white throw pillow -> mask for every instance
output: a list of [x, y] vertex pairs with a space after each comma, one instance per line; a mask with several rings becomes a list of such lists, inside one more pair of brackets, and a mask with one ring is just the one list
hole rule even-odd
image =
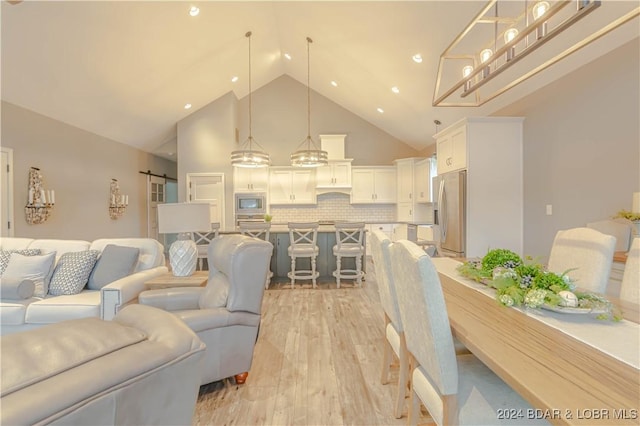
[[26, 256], [15, 252], [12, 253], [8, 264], [3, 274], [3, 280], [6, 276], [9, 280], [30, 280], [34, 282], [35, 286], [34, 297], [44, 298], [48, 291], [48, 285], [52, 275], [56, 252], [52, 252], [44, 255], [34, 256]]
[[28, 256], [40, 255], [41, 252], [40, 249], [32, 249], [10, 250], [4, 250], [0, 249], [0, 276], [2, 276], [8, 264], [10, 257], [12, 253], [18, 253], [23, 255]]
[[100, 253], [98, 250], [85, 250], [87, 251], [69, 252], [65, 253], [60, 257], [53, 273], [49, 287], [49, 294], [56, 296], [63, 295], [70, 295], [80, 293], [87, 283], [88, 279]]

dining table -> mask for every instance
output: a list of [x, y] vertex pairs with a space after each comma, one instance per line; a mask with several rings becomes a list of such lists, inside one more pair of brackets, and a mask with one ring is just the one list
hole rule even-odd
[[595, 425], [640, 424], [640, 312], [638, 305], [609, 298], [623, 316], [619, 321], [598, 319], [594, 313], [576, 309], [566, 311], [519, 307], [507, 307], [496, 301], [494, 288], [463, 277], [456, 271], [462, 260], [437, 256], [432, 260], [439, 274], [453, 335], [459, 340], [479, 359], [531, 404], [531, 410], [506, 409], [498, 412], [501, 419], [522, 420], [536, 418], [548, 420], [551, 424], [574, 425]]

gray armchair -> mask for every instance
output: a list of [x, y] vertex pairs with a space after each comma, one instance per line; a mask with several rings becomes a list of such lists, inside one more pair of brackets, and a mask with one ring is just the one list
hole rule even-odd
[[151, 290], [140, 293], [139, 303], [170, 311], [185, 322], [207, 346], [204, 359], [201, 384], [205, 384], [232, 376], [236, 376], [236, 383], [243, 383], [251, 366], [254, 346], [256, 341], [261, 317], [261, 305], [273, 247], [271, 243], [242, 235], [224, 235], [210, 242], [208, 250], [209, 277], [206, 287], [192, 288], [175, 288]]

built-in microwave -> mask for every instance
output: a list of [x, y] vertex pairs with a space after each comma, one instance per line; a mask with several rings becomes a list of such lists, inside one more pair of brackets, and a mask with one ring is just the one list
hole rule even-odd
[[235, 215], [264, 215], [266, 212], [266, 193], [235, 193]]

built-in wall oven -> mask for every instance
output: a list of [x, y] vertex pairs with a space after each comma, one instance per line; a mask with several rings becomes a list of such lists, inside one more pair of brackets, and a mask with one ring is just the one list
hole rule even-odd
[[260, 192], [258, 193], [235, 193], [235, 200], [234, 211], [237, 224], [242, 221], [263, 221], [266, 213], [266, 192]]

